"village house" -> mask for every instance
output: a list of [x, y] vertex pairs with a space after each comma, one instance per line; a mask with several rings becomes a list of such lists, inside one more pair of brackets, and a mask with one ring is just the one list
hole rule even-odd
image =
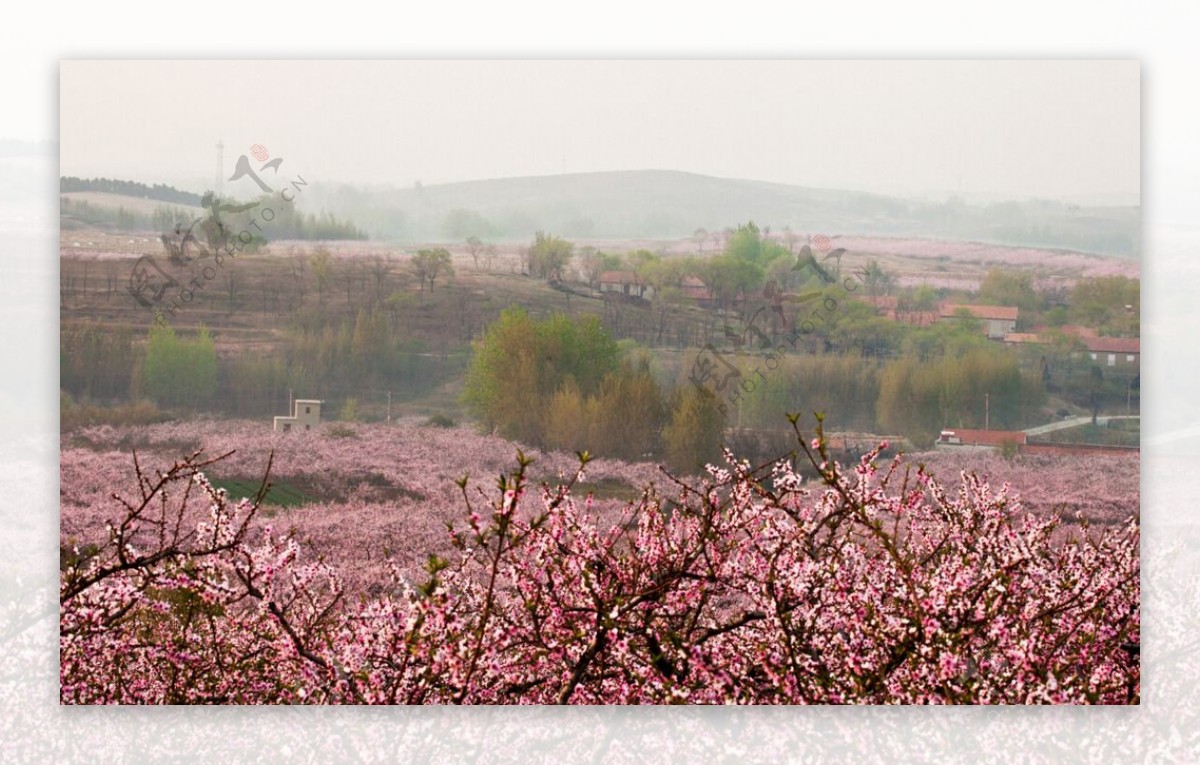
[[687, 275], [681, 280], [679, 285], [680, 289], [684, 296], [702, 306], [706, 306], [711, 305], [714, 301], [712, 290], [698, 277], [691, 275]]
[[1014, 306], [1001, 306], [950, 304], [943, 304], [940, 309], [939, 315], [942, 320], [955, 320], [960, 317], [960, 312], [965, 311], [983, 323], [985, 333], [989, 338], [1003, 340], [1006, 335], [1015, 332], [1018, 315], [1018, 308]]
[[320, 413], [322, 401], [318, 400], [296, 399], [293, 404], [293, 413], [289, 416], [274, 416], [274, 431], [290, 432], [293, 428], [307, 431], [320, 424]]
[[[1140, 363], [1140, 338], [1103, 337], [1098, 335], [1095, 330], [1077, 325], [1064, 325], [1056, 330], [1075, 338], [1085, 350], [1077, 351], [1071, 355], [1077, 359], [1085, 355], [1101, 366], [1124, 370], [1138, 370]], [[1007, 344], [1016, 345], [1043, 344], [1047, 341], [1044, 336], [1036, 333], [1013, 333], [1005, 334], [1003, 341]]]
[[1089, 358], [1102, 366], [1128, 369], [1137, 368], [1140, 363], [1140, 338], [1096, 337], [1082, 337], [1081, 341], [1086, 347]]
[[600, 274], [600, 290], [603, 295], [617, 294], [625, 296], [649, 300], [653, 298], [654, 291], [652, 286], [641, 283], [633, 271], [607, 271]]

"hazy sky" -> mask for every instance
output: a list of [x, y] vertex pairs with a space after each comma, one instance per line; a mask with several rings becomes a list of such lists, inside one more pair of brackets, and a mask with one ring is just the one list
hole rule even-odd
[[238, 156], [257, 143], [285, 162], [280, 171], [314, 180], [404, 185], [512, 176], [656, 168], [823, 187], [889, 191], [957, 191], [1047, 197], [1140, 193], [1140, 66], [1134, 61], [1015, 62], [552, 61], [244, 62], [64, 61], [61, 66], [61, 173], [212, 186], [216, 173], [216, 141], [224, 140], [226, 178]]

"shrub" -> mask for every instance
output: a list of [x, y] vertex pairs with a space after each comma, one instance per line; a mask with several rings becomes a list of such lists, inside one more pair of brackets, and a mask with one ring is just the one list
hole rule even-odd
[[340, 423], [336, 423], [331, 425], [326, 429], [326, 433], [330, 436], [336, 438], [352, 438], [357, 437], [357, 431], [347, 425]]

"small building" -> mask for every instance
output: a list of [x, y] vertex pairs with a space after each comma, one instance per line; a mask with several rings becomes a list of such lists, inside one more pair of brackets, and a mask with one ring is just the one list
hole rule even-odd
[[1018, 315], [1018, 308], [1014, 306], [998, 306], [955, 304], [943, 304], [940, 310], [940, 318], [944, 320], [951, 320], [959, 318], [961, 311], [965, 311], [969, 314], [983, 323], [985, 333], [989, 338], [1002, 340], [1006, 335], [1015, 332]]
[[1140, 338], [1096, 337], [1084, 337], [1079, 339], [1086, 347], [1089, 358], [1103, 367], [1110, 367], [1126, 369], [1137, 369], [1140, 363]]
[[274, 416], [274, 431], [289, 432], [294, 429], [307, 431], [320, 424], [321, 400], [296, 399], [293, 404], [293, 413], [289, 416]]
[[714, 298], [712, 291], [699, 277], [692, 275], [687, 275], [681, 279], [679, 287], [684, 296], [702, 306], [708, 306], [713, 304]]
[[619, 294], [625, 297], [648, 299], [652, 299], [655, 290], [649, 285], [641, 283], [634, 271], [605, 271], [600, 276], [600, 289], [603, 294]]
[[936, 447], [968, 447], [992, 449], [1000, 448], [1007, 444], [1017, 446], [1027, 444], [1027, 434], [1021, 431], [987, 430], [954, 428], [942, 430], [935, 444]]

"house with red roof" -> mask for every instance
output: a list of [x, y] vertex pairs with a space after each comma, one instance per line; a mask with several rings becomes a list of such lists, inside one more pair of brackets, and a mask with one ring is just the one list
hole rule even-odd
[[652, 286], [641, 282], [634, 271], [607, 271], [600, 274], [600, 292], [606, 296], [614, 294], [630, 298], [641, 298], [649, 300], [653, 297], [654, 291]]
[[944, 304], [940, 307], [939, 314], [940, 320], [957, 320], [964, 312], [981, 321], [985, 332], [989, 338], [1001, 340], [1008, 334], [1015, 332], [1019, 312], [1017, 307], [1011, 306], [969, 305], [965, 304]]
[[1103, 367], [1107, 367], [1129, 369], [1138, 367], [1140, 363], [1140, 338], [1096, 337], [1081, 337], [1081, 342], [1086, 346], [1089, 357]]
[[957, 428], [952, 429], [943, 429], [935, 443], [935, 447], [953, 447], [1000, 448], [1007, 444], [1018, 445], [1023, 445], [1027, 443], [1027, 434], [1022, 431], [988, 430]]

